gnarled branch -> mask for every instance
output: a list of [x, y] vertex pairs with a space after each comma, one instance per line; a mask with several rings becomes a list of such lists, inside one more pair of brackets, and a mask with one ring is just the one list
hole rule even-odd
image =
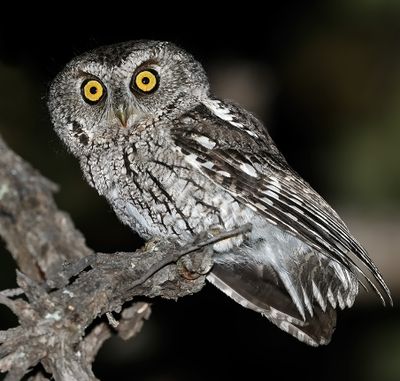
[[[6, 305], [18, 318], [19, 326], [0, 333], [0, 372], [8, 372], [6, 380], [19, 380], [40, 362], [47, 373], [57, 380], [96, 380], [91, 367], [97, 352], [114, 329], [125, 339], [132, 337], [138, 332], [150, 313], [150, 305], [144, 302], [125, 305], [136, 296], [154, 297], [158, 296], [174, 299], [199, 291], [204, 285], [205, 279], [212, 266], [212, 244], [223, 239], [248, 232], [252, 226], [247, 225], [229, 232], [224, 232], [216, 236], [206, 233], [185, 247], [178, 246], [173, 240], [153, 240], [143, 248], [133, 253], [118, 252], [113, 254], [95, 253], [86, 246], [83, 236], [74, 226], [68, 214], [57, 209], [52, 194], [58, 188], [10, 150], [0, 137], [0, 233], [20, 270], [17, 274], [17, 282], [20, 289], [0, 292], [0, 303]], [[107, 313], [111, 327], [102, 321], [95, 323], [97, 317]], [[43, 374], [34, 374], [31, 379], [44, 380], [47, 376]], [[113, 312], [118, 314], [118, 320], [113, 316]]]

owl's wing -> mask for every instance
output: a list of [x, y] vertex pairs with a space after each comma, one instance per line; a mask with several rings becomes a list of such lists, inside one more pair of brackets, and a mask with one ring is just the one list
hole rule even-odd
[[300, 239], [317, 251], [336, 261], [350, 271], [357, 275], [361, 285], [365, 279], [385, 303], [385, 298], [379, 288], [383, 291], [390, 303], [392, 303], [390, 292], [379, 271], [367, 254], [366, 250], [354, 239], [345, 224], [331, 207], [294, 171], [289, 167], [269, 136], [256, 119], [240, 109], [218, 101], [210, 101], [185, 115], [180, 121], [176, 121], [171, 131], [173, 138], [188, 162], [212, 181], [227, 191], [240, 202], [257, 211], [272, 224]]
[[311, 345], [327, 344], [334, 330], [336, 321], [335, 307], [351, 307], [358, 292], [357, 274], [359, 283], [365, 279], [385, 303], [385, 299], [378, 287], [382, 289], [392, 304], [390, 293], [380, 273], [368, 256], [365, 250], [352, 236], [345, 224], [327, 203], [298, 175], [290, 168], [261, 124], [254, 117], [237, 107], [217, 101], [210, 101], [175, 121], [170, 134], [187, 162], [209, 179], [232, 195], [236, 200], [261, 214], [270, 224], [270, 231], [263, 231], [264, 239], [252, 242], [216, 257], [214, 268], [208, 278], [211, 282], [240, 304], [261, 313], [283, 330]]

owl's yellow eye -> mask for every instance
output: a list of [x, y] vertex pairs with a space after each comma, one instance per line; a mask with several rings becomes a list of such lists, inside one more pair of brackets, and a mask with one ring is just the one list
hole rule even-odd
[[85, 80], [82, 84], [81, 89], [82, 96], [85, 101], [90, 104], [95, 104], [99, 102], [103, 97], [105, 94], [106, 90], [103, 84], [98, 80], [92, 79], [87, 79], [89, 80]]
[[138, 90], [143, 93], [151, 93], [157, 90], [157, 89], [159, 85], [159, 78], [158, 74], [155, 70], [151, 69], [147, 69], [140, 71], [134, 78], [134, 87]]

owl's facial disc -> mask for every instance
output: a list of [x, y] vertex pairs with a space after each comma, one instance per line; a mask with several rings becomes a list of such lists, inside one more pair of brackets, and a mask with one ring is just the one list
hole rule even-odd
[[199, 104], [203, 98], [208, 97], [209, 87], [207, 77], [202, 67], [192, 56], [170, 43], [153, 41], [131, 41], [124, 43], [98, 48], [72, 60], [54, 80], [50, 88], [49, 107], [55, 130], [77, 156], [81, 156], [97, 144], [101, 145], [106, 141], [117, 141], [116, 136], [139, 133], [146, 126], [151, 126], [153, 121], [163, 117], [174, 118]]

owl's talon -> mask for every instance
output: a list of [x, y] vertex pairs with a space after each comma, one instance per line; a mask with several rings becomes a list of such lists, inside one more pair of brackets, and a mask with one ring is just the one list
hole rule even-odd
[[202, 250], [183, 257], [177, 262], [178, 271], [182, 277], [189, 280], [193, 280], [203, 275], [205, 275], [211, 270], [213, 263], [212, 259], [212, 255], [213, 251], [208, 248]]
[[201, 274], [194, 272], [189, 271], [184, 265], [180, 264], [182, 266], [178, 266], [178, 271], [181, 276], [187, 280], [189, 280], [191, 281], [196, 279], [200, 277], [201, 275]]

